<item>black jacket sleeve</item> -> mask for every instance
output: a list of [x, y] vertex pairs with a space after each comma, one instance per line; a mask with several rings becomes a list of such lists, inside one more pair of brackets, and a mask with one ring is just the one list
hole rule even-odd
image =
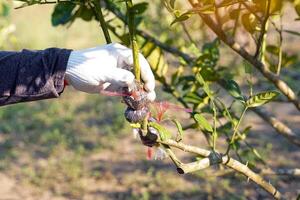
[[59, 95], [64, 91], [64, 78], [68, 60], [71, 50], [54, 48], [49, 48], [49, 49], [37, 51], [23, 50], [20, 52], [16, 52], [0, 51], [0, 106], [21, 102], [38, 100], [43, 99], [59, 97]]

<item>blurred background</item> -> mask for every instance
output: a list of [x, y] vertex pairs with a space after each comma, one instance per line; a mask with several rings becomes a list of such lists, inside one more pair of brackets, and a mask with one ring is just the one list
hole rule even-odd
[[[188, 175], [178, 175], [175, 169], [168, 159], [161, 161], [147, 159], [147, 148], [142, 145], [139, 139], [134, 139], [130, 128], [123, 117], [124, 105], [119, 97], [108, 97], [97, 95], [88, 95], [74, 91], [69, 86], [59, 99], [55, 99], [1, 107], [0, 112], [0, 200], [15, 200], [24, 199], [33, 200], [98, 199], [140, 199], [144, 200], [159, 199], [268, 199], [267, 195], [243, 177], [233, 173], [218, 173], [211, 169]], [[15, 10], [13, 3], [1, 0], [0, 9], [0, 46], [2, 50], [41, 49], [52, 47], [79, 49], [91, 47], [106, 43], [96, 21], [88, 22], [78, 19], [69, 27], [52, 27], [51, 22], [51, 15], [54, 6], [50, 5], [31, 6], [26, 8]], [[293, 146], [284, 140], [267, 125], [250, 113], [247, 117], [247, 122], [255, 125], [249, 135], [252, 144], [256, 145], [263, 158], [268, 158], [268, 164], [273, 167], [279, 167], [290, 166], [299, 167], [300, 159], [300, 152]], [[282, 181], [278, 181], [276, 176], [270, 176], [268, 180], [276, 182], [288, 197], [295, 197], [300, 191], [300, 178], [281, 177]], [[292, 105], [286, 105], [273, 111], [278, 114], [280, 119], [291, 122], [294, 129], [300, 130], [300, 118], [294, 110]], [[203, 136], [194, 132], [188, 132], [187, 143], [199, 145], [206, 143]], [[223, 63], [228, 64], [233, 56], [229, 55], [228, 50], [222, 48]], [[166, 95], [162, 94], [158, 85], [158, 99], [171, 99]], [[161, 16], [156, 14], [161, 11], [157, 8], [150, 11], [148, 15]], [[151, 29], [159, 33], [164, 24]], [[214, 39], [210, 34], [203, 36], [195, 36], [199, 40], [204, 37]], [[178, 40], [178, 46], [184, 44], [184, 40]], [[299, 46], [294, 45], [294, 51], [299, 51]], [[300, 83], [293, 80], [289, 81], [296, 85]], [[176, 37], [176, 31], [170, 35]], [[242, 61], [235, 58], [236, 63]], [[182, 113], [183, 120], [187, 117]], [[151, 26], [144, 23], [144, 27]], [[167, 37], [165, 33], [161, 38]], [[165, 22], [166, 27], [170, 22]]]

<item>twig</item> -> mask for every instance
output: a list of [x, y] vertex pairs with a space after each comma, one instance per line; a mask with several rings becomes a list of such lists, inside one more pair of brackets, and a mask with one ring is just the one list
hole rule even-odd
[[188, 38], [190, 42], [196, 46], [197, 48], [197, 44], [193, 39], [186, 26], [184, 22], [180, 22], [180, 23], [182, 26], [184, 32]]
[[276, 175], [285, 176], [300, 177], [300, 169], [296, 168], [294, 169], [278, 169], [274, 170], [270, 169], [265, 169], [261, 170], [260, 174], [265, 175]]
[[226, 166], [244, 175], [253, 181], [274, 197], [276, 199], [281, 199], [281, 194], [274, 186], [267, 182], [259, 175], [254, 172], [249, 168], [245, 165], [234, 159], [226, 155], [222, 155], [216, 152], [212, 152], [201, 148], [188, 145], [179, 142], [179, 144], [173, 140], [169, 139], [164, 141], [158, 141], [158, 143], [172, 147], [177, 148], [183, 151], [195, 154], [200, 156], [207, 157], [199, 161], [186, 164], [179, 165], [182, 173], [188, 173], [200, 170], [216, 164], [221, 163]]
[[257, 47], [254, 57], [256, 59], [258, 59], [259, 54], [260, 54], [263, 43], [264, 43], [265, 37], [267, 30], [267, 24], [269, 19], [270, 13], [271, 0], [267, 0], [266, 3], [267, 3], [266, 6], [266, 10], [264, 16], [264, 17], [261, 28], [261, 32], [257, 43]]
[[298, 146], [300, 146], [300, 136], [298, 135], [291, 129], [282, 122], [278, 120], [275, 116], [268, 112], [264, 109], [260, 108], [255, 108], [251, 109], [253, 111], [259, 116], [271, 125], [277, 132], [278, 133], [286, 138], [292, 143]]
[[248, 109], [248, 108], [246, 105], [241, 115], [239, 118], [238, 122], [234, 128], [234, 131], [232, 136], [230, 140], [230, 142], [228, 146], [226, 151], [226, 155], [228, 155], [230, 150], [230, 148], [233, 144], [234, 143], [236, 134], [239, 132], [239, 127], [243, 119], [245, 114]]
[[280, 28], [277, 27], [275, 23], [271, 19], [271, 22], [275, 29], [279, 35], [279, 45], [278, 60], [276, 72], [277, 75], [279, 76], [281, 72], [282, 67], [283, 51], [282, 47], [283, 41], [283, 28], [282, 21], [282, 17], [280, 14]]
[[89, 2], [90, 7], [91, 7], [94, 14], [97, 20], [99, 20], [100, 24], [101, 27], [106, 40], [107, 45], [108, 44], [112, 42], [111, 38], [108, 31], [107, 25], [106, 23], [101, 9], [100, 2], [96, 1], [95, 1], [92, 3]]
[[235, 20], [233, 32], [232, 36], [233, 34], [233, 37], [235, 37], [238, 26], [239, 18], [240, 18], [241, 8], [242, 4], [240, 3], [239, 3], [237, 16]]

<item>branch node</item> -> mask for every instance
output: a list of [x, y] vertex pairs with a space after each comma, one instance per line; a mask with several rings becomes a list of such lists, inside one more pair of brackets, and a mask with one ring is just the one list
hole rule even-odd
[[219, 153], [215, 151], [212, 151], [208, 157], [211, 164], [212, 165], [214, 165], [222, 163], [222, 155]]

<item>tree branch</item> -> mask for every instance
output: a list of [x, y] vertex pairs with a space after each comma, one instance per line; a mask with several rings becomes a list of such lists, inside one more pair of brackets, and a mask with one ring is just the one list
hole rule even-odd
[[[300, 139], [298, 135], [291, 129], [285, 124], [279, 120], [273, 115], [266, 110], [262, 111], [261, 109], [257, 108], [251, 110], [255, 111], [254, 112], [266, 122], [270, 124], [279, 134], [285, 137], [291, 142], [299, 146], [300, 146]], [[193, 58], [177, 49], [163, 44], [163, 43], [157, 40], [143, 31], [137, 30], [138, 33], [141, 33], [140, 36], [146, 36], [145, 39], [152, 42], [164, 50], [168, 52], [181, 57], [186, 61], [190, 63], [193, 62]], [[187, 105], [178, 94], [174, 91], [172, 89], [166, 82], [163, 82], [163, 85], [168, 89], [170, 89], [170, 93], [176, 98], [186, 107]]]
[[[289, 127], [279, 120], [273, 115], [267, 111], [266, 110], [262, 111], [261, 109], [257, 108], [251, 110], [255, 111], [254, 112], [266, 122], [270, 124], [279, 134], [285, 137], [291, 142], [299, 146], [300, 146], [300, 139], [298, 135], [291, 129]], [[140, 36], [147, 36], [143, 38], [145, 38], [149, 41], [153, 42], [155, 44], [164, 50], [168, 52], [176, 55], [181, 57], [185, 60], [190, 63], [193, 62], [193, 58], [177, 49], [165, 45], [159, 41], [142, 31], [138, 30], [138, 33], [141, 33]], [[170, 89], [170, 93], [182, 103], [185, 107], [187, 106], [185, 102], [177, 95], [176, 91], [173, 91], [171, 87], [165, 82], [163, 82], [163, 85], [168, 89]]]
[[157, 142], [165, 146], [177, 148], [183, 151], [195, 154], [199, 156], [206, 157], [202, 160], [190, 163], [184, 164], [180, 162], [176, 164], [179, 173], [189, 173], [207, 168], [213, 165], [220, 163], [244, 175], [250, 179], [261, 187], [267, 192], [272, 195], [276, 199], [281, 199], [281, 194], [274, 186], [267, 182], [259, 175], [254, 172], [249, 168], [245, 165], [238, 161], [232, 158], [227, 155], [223, 155], [216, 152], [212, 152], [201, 148], [188, 145], [169, 139], [162, 141]]
[[260, 117], [265, 121], [271, 125], [277, 132], [278, 133], [286, 138], [292, 143], [298, 146], [300, 146], [300, 136], [298, 135], [291, 129], [282, 122], [277, 119], [274, 115], [266, 111], [265, 109], [261, 108], [253, 108], [252, 111], [253, 111]]
[[[300, 102], [297, 96], [293, 90], [282, 80], [281, 80], [279, 76], [271, 72], [266, 65], [265, 65], [260, 61], [251, 55], [235, 41], [232, 37], [228, 37], [224, 32], [212, 19], [209, 15], [207, 15], [199, 13], [199, 15], [205, 23], [219, 38], [222, 41], [229, 47], [237, 53], [243, 58], [251, 64], [262, 73], [265, 78], [266, 78], [276, 86], [281, 92], [283, 94], [289, 99], [289, 101], [293, 103], [300, 112]], [[190, 3], [192, 7], [196, 7], [195, 6], [192, 1], [193, 0], [189, 0]]]
[[300, 169], [296, 168], [294, 169], [278, 169], [274, 170], [270, 169], [265, 169], [261, 170], [260, 174], [265, 175], [274, 175], [287, 176], [296, 177], [300, 177]]
[[102, 29], [103, 33], [105, 37], [106, 41], [107, 44], [112, 43], [112, 41], [108, 31], [108, 28], [106, 23], [101, 9], [100, 2], [96, 1], [95, 1], [92, 3], [89, 2], [90, 7], [91, 7], [94, 14], [96, 18], [100, 23], [100, 25]]

